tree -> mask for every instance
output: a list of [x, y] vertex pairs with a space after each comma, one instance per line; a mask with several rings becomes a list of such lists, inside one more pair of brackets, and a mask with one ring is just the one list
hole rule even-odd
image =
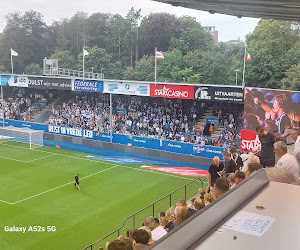
[[179, 38], [180, 32], [180, 24], [177, 17], [173, 15], [166, 13], [153, 13], [143, 19], [140, 25], [139, 40], [140, 45], [141, 43], [140, 50], [140, 55], [153, 55], [156, 46], [160, 51], [167, 51], [170, 45], [170, 41], [172, 37]]
[[58, 64], [59, 68], [71, 69], [75, 70], [79, 68], [77, 68], [77, 63], [73, 55], [71, 55], [70, 51], [67, 51], [55, 50], [53, 54], [52, 54], [50, 58], [53, 59], [58, 59]]
[[246, 81], [249, 86], [267, 87], [274, 88], [281, 88], [281, 80], [284, 76], [284, 72], [291, 66], [287, 64], [283, 65], [282, 62], [288, 62], [287, 56], [289, 52], [299, 40], [299, 30], [298, 26], [295, 26], [293, 22], [273, 20], [261, 20], [253, 33], [247, 36], [248, 50], [252, 59], [247, 64]]
[[0, 48], [0, 64], [5, 65], [10, 65], [10, 48], [12, 48], [20, 54], [14, 61], [14, 71], [17, 73], [23, 73], [26, 66], [32, 63], [37, 63], [41, 65], [44, 57], [48, 54], [48, 49], [45, 42], [46, 24], [43, 19], [43, 16], [38, 12], [31, 10], [22, 14], [18, 12], [14, 12], [7, 15], [6, 18], [7, 25], [5, 27], [1, 37]]
[[190, 51], [199, 50], [210, 50], [213, 48], [214, 42], [212, 35], [205, 31], [202, 27], [199, 22], [197, 22], [195, 18], [187, 16], [183, 16], [179, 18], [180, 28], [180, 34], [179, 38], [172, 37], [170, 43], [170, 50], [174, 49], [176, 48], [180, 50], [185, 54]]
[[291, 67], [287, 73], [286, 71], [285, 78], [282, 79], [283, 88], [286, 89], [291, 90], [300, 91], [300, 64], [298, 64], [296, 65]]
[[[96, 47], [96, 46], [90, 47], [92, 48], [86, 47], [85, 49], [89, 52], [89, 56], [85, 56], [85, 69], [86, 71], [90, 71], [93, 66], [94, 70], [94, 72], [100, 73], [102, 70], [102, 73], [105, 72], [106, 78], [111, 77], [111, 56], [107, 53], [105, 49]], [[78, 68], [82, 70], [83, 62], [83, 55], [81, 52], [78, 56], [78, 64], [79, 62]]]
[[25, 72], [23, 73], [30, 75], [41, 75], [43, 74], [42, 69], [39, 64], [33, 63], [31, 64], [27, 66], [26, 65]]

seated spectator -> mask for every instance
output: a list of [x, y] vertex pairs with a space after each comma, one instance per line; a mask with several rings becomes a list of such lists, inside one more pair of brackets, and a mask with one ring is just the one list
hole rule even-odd
[[270, 181], [278, 182], [290, 184], [297, 184], [297, 181], [294, 175], [289, 171], [285, 169], [281, 168], [268, 168], [264, 169], [266, 170], [268, 177]]
[[166, 211], [166, 218], [168, 221], [168, 222], [165, 227], [164, 229], [168, 232], [170, 231], [170, 228], [172, 224], [175, 219], [175, 215], [174, 213], [175, 209], [170, 209]]
[[212, 191], [210, 192], [205, 194], [204, 197], [204, 202], [206, 206], [208, 205], [216, 199], [215, 195], [214, 197], [214, 192]]
[[230, 183], [226, 178], [222, 177], [218, 179], [217, 180], [214, 187], [214, 193], [216, 198], [218, 198], [228, 191], [230, 190]]
[[163, 227], [164, 229], [165, 227], [168, 223], [168, 219], [167, 221], [166, 217], [160, 217], [159, 220], [159, 225]]
[[232, 188], [236, 186], [235, 177], [235, 173], [230, 173], [228, 177], [227, 178], [230, 183], [230, 187]]
[[[215, 156], [213, 159], [213, 164], [209, 167], [208, 174], [208, 185], [207, 190], [208, 190], [215, 184], [216, 180], [222, 176], [222, 174], [221, 174], [224, 170], [224, 165], [220, 160], [218, 156]], [[199, 195], [199, 190], [198, 193]]]
[[277, 157], [278, 156], [280, 158], [277, 163], [276, 168], [282, 168], [287, 170], [291, 172], [295, 177], [297, 180], [299, 177], [299, 173], [300, 171], [297, 159], [291, 154], [290, 155], [287, 151], [287, 146], [285, 142], [281, 141], [278, 141], [274, 143], [274, 151]]
[[245, 178], [245, 173], [241, 171], [237, 171], [234, 176], [235, 178], [235, 184], [237, 185], [242, 182]]
[[[243, 166], [242, 171], [243, 173], [244, 171], [245, 175], [248, 168], [248, 165], [251, 163], [260, 163], [260, 161], [259, 157], [255, 156], [255, 155], [251, 153], [249, 154], [250, 156], [249, 157], [247, 162], [247, 166]], [[252, 154], [251, 156], [250, 154]]]
[[158, 215], [160, 219], [160, 217], [165, 217], [165, 213], [166, 212], [162, 211], [161, 212], [160, 211]]
[[204, 199], [204, 195], [206, 194], [206, 190], [203, 188], [199, 188], [198, 193], [200, 199]]
[[259, 163], [250, 163], [249, 162], [248, 167], [245, 173], [245, 177], [249, 177], [250, 176], [255, 172], [260, 169], [264, 167]]
[[143, 226], [138, 229], [143, 230], [144, 230], [148, 233], [149, 239], [148, 243], [147, 244], [148, 246], [154, 243], [155, 242], [152, 238], [151, 232], [150, 228], [146, 226]]
[[133, 246], [133, 250], [142, 250], [147, 248], [147, 245], [145, 244], [137, 243], [137, 244]]
[[192, 209], [196, 209], [194, 207], [194, 200], [195, 202], [196, 198], [191, 198], [190, 203], [190, 205], [188, 207]]
[[150, 237], [149, 238], [149, 234], [144, 230], [142, 229], [138, 229], [134, 231], [132, 236], [133, 240], [133, 246], [134, 246], [138, 243], [142, 244], [147, 245]]
[[176, 204], [176, 207], [181, 206], [186, 207], [188, 210], [190, 214], [190, 216], [194, 215], [196, 212], [196, 210], [189, 208], [188, 208], [185, 200], [178, 200]]
[[126, 240], [120, 241], [122, 240], [113, 240], [115, 241], [108, 242], [107, 245], [107, 250], [133, 250], [133, 248], [130, 241], [129, 242]]
[[174, 227], [178, 227], [181, 223], [190, 217], [190, 214], [188, 210], [187, 206], [177, 206], [175, 209], [175, 218]]
[[194, 203], [194, 206], [196, 211], [200, 211], [201, 209], [205, 207], [205, 204], [203, 200], [201, 199], [196, 199]]
[[154, 219], [152, 218], [147, 218], [144, 222], [144, 226], [146, 226], [150, 228], [152, 237], [151, 238], [155, 241], [159, 240], [162, 237], [166, 234], [167, 234], [167, 232], [163, 227], [159, 226], [157, 226]]

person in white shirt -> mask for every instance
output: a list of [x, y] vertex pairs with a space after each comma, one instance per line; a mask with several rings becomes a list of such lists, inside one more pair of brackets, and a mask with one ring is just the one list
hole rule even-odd
[[159, 240], [160, 238], [167, 234], [167, 231], [161, 226], [157, 226], [155, 222], [154, 218], [148, 217], [144, 222], [144, 226], [145, 226], [149, 227], [151, 231], [152, 239], [155, 241]]
[[300, 168], [300, 129], [298, 128], [292, 128], [291, 131], [291, 135], [292, 139], [296, 140], [295, 141], [294, 145], [294, 149], [293, 153], [296, 158], [298, 162]]
[[297, 161], [295, 157], [287, 152], [287, 147], [286, 143], [282, 141], [277, 141], [279, 142], [274, 143], [274, 151], [276, 155], [280, 158], [277, 163], [276, 167], [285, 169], [291, 172], [295, 177], [297, 180], [299, 177], [299, 166]]

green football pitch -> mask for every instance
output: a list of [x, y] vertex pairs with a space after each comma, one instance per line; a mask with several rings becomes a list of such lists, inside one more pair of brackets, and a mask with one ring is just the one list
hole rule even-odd
[[[121, 226], [124, 219], [134, 213], [178, 188], [183, 186], [193, 180], [193, 177], [186, 177], [143, 169], [137, 164], [119, 164], [86, 158], [87, 154], [78, 152], [48, 147], [42, 147], [31, 151], [25, 144], [13, 142], [1, 142], [0, 148], [0, 249], [81, 249], [111, 232]], [[74, 177], [78, 172], [80, 179], [80, 191], [74, 188]], [[144, 211], [144, 216], [151, 215], [152, 207]], [[161, 210], [168, 210], [169, 204], [162, 203]], [[106, 244], [102, 242], [92, 247], [95, 249]], [[143, 221], [138, 221], [136, 227], [140, 227]], [[14, 230], [22, 228], [25, 232]], [[197, 185], [195, 191], [192, 196], [197, 193]], [[182, 193], [178, 197], [182, 199]]]

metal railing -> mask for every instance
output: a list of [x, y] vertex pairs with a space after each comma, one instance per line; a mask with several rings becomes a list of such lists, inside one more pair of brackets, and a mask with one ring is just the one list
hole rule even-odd
[[125, 219], [120, 227], [112, 232], [91, 244], [82, 250], [88, 249], [92, 250], [95, 244], [100, 243], [104, 240], [108, 238], [115, 239], [120, 236], [121, 233], [129, 229], [135, 228], [136, 224], [141, 225], [143, 221], [147, 218], [151, 216], [155, 217], [155, 213], [159, 211], [165, 211], [169, 209], [172, 205], [173, 202], [174, 206], [178, 200], [182, 199], [186, 200], [193, 197], [197, 194], [199, 187], [199, 181], [202, 188], [204, 187], [204, 183], [208, 178], [204, 178], [202, 179], [198, 178], [194, 180], [179, 188], [167, 195], [158, 200], [142, 209], [131, 215]]

